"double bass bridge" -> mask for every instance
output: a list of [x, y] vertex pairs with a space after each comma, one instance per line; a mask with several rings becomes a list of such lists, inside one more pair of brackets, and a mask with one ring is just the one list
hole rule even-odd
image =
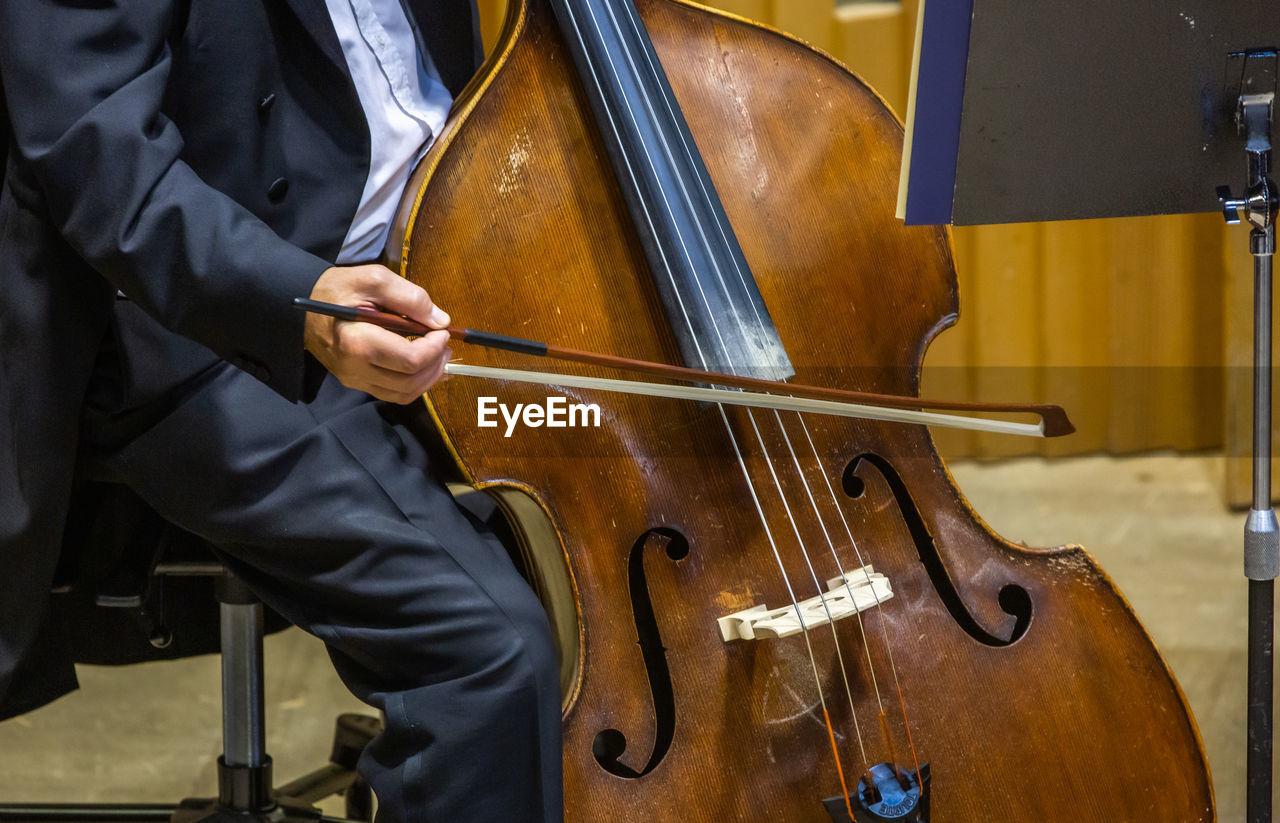
[[790, 636], [807, 629], [823, 626], [875, 607], [892, 598], [893, 594], [888, 578], [868, 565], [844, 572], [841, 576], [828, 580], [826, 592], [791, 605], [775, 608], [762, 604], [717, 619], [724, 642]]

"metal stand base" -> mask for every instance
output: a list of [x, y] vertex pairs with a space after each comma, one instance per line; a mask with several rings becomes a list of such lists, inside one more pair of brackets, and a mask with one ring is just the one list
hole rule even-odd
[[1280, 196], [1270, 176], [1271, 138], [1276, 82], [1276, 52], [1266, 51], [1246, 54], [1242, 88], [1252, 90], [1239, 96], [1237, 127], [1245, 137], [1248, 160], [1248, 185], [1242, 198], [1233, 198], [1226, 187], [1218, 188], [1227, 222], [1239, 222], [1242, 210], [1251, 226], [1250, 249], [1254, 262], [1254, 350], [1253, 505], [1244, 528], [1244, 570], [1249, 583], [1246, 822], [1251, 823], [1272, 823], [1274, 602], [1274, 581], [1280, 574], [1280, 529], [1271, 503], [1272, 265], [1275, 248], [1275, 218]]
[[1247, 773], [1246, 820], [1250, 823], [1268, 823], [1271, 819], [1272, 749], [1273, 641], [1274, 581], [1249, 580], [1248, 708], [1247, 713]]

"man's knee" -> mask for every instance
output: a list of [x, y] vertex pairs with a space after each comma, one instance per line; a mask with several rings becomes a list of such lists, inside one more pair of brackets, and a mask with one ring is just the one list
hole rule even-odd
[[558, 683], [559, 660], [545, 611], [534, 593], [522, 586], [509, 588], [507, 596], [490, 596], [477, 587], [465, 596], [455, 591], [456, 599], [450, 605], [439, 604], [418, 620], [405, 615], [386, 624], [360, 627], [347, 626], [337, 629], [338, 643], [330, 643], [337, 664], [344, 658], [364, 670], [358, 675], [376, 690], [406, 690], [467, 680], [480, 690], [531, 678], [542, 688]]

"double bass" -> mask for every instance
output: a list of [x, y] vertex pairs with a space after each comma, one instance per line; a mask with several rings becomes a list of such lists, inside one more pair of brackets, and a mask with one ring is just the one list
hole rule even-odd
[[[1193, 719], [1168, 667], [1114, 584], [1082, 548], [1030, 549], [996, 537], [960, 496], [924, 426], [602, 392], [586, 388], [466, 378], [433, 387], [426, 402], [442, 450], [465, 482], [490, 494], [512, 524], [524, 570], [546, 606], [562, 658], [566, 816], [569, 821], [903, 821], [1080, 823], [1193, 823], [1215, 820], [1205, 756]], [[567, 346], [735, 375], [911, 397], [928, 341], [958, 318], [957, 282], [947, 229], [903, 226], [893, 216], [904, 129], [880, 97], [838, 62], [780, 32], [682, 0], [512, 0], [496, 47], [414, 175], [386, 259], [469, 326]], [[476, 409], [484, 397], [541, 406], [551, 394], [600, 411], [599, 427], [479, 428]], [[524, 354], [460, 346], [454, 360], [481, 366], [509, 366]]]

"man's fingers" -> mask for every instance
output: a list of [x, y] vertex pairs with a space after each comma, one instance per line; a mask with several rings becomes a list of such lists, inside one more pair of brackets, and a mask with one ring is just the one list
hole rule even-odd
[[448, 314], [434, 304], [426, 291], [419, 286], [378, 266], [382, 273], [373, 278], [370, 285], [373, 292], [370, 297], [386, 311], [400, 314], [432, 327], [441, 329], [447, 326], [450, 321]]
[[449, 341], [449, 335], [443, 331], [437, 331], [423, 337], [412, 340], [399, 339], [373, 351], [368, 358], [370, 364], [407, 375], [419, 375], [435, 366], [441, 359]]
[[340, 381], [347, 386], [371, 394], [380, 399], [400, 404], [412, 403], [438, 382], [443, 373], [444, 363], [442, 362], [420, 375], [405, 375], [365, 364], [363, 371], [339, 377]]
[[452, 350], [447, 347], [444, 352], [444, 356], [439, 360], [430, 378], [430, 386], [438, 382], [448, 379], [446, 368], [451, 358]]
[[373, 388], [365, 390], [382, 399], [403, 404], [411, 402], [420, 397], [440, 380], [444, 373], [444, 365], [447, 359], [442, 357], [439, 362], [418, 375], [407, 375], [371, 366], [370, 371], [361, 382]]
[[336, 334], [340, 351], [345, 355], [392, 372], [409, 375], [417, 375], [433, 365], [439, 360], [449, 341], [449, 334], [444, 331], [433, 332], [423, 337], [410, 340], [395, 333], [367, 323], [340, 321]]
[[378, 399], [402, 405], [406, 405], [415, 401], [421, 396], [421, 392], [409, 392], [401, 389], [375, 384], [371, 384], [364, 390]]
[[439, 382], [444, 375], [445, 366], [448, 361], [448, 351], [446, 350], [445, 356], [439, 358], [436, 362], [421, 373], [412, 377], [410, 381], [414, 387], [413, 391], [416, 396], [420, 396]]
[[308, 315], [303, 343], [343, 384], [392, 402], [409, 403], [441, 378], [447, 357], [449, 336], [443, 329], [450, 321], [447, 314], [434, 306], [426, 291], [382, 266], [331, 267], [320, 276], [312, 290], [311, 299], [353, 306], [374, 305], [386, 311], [401, 314], [437, 329], [422, 337], [410, 340], [373, 324]]

